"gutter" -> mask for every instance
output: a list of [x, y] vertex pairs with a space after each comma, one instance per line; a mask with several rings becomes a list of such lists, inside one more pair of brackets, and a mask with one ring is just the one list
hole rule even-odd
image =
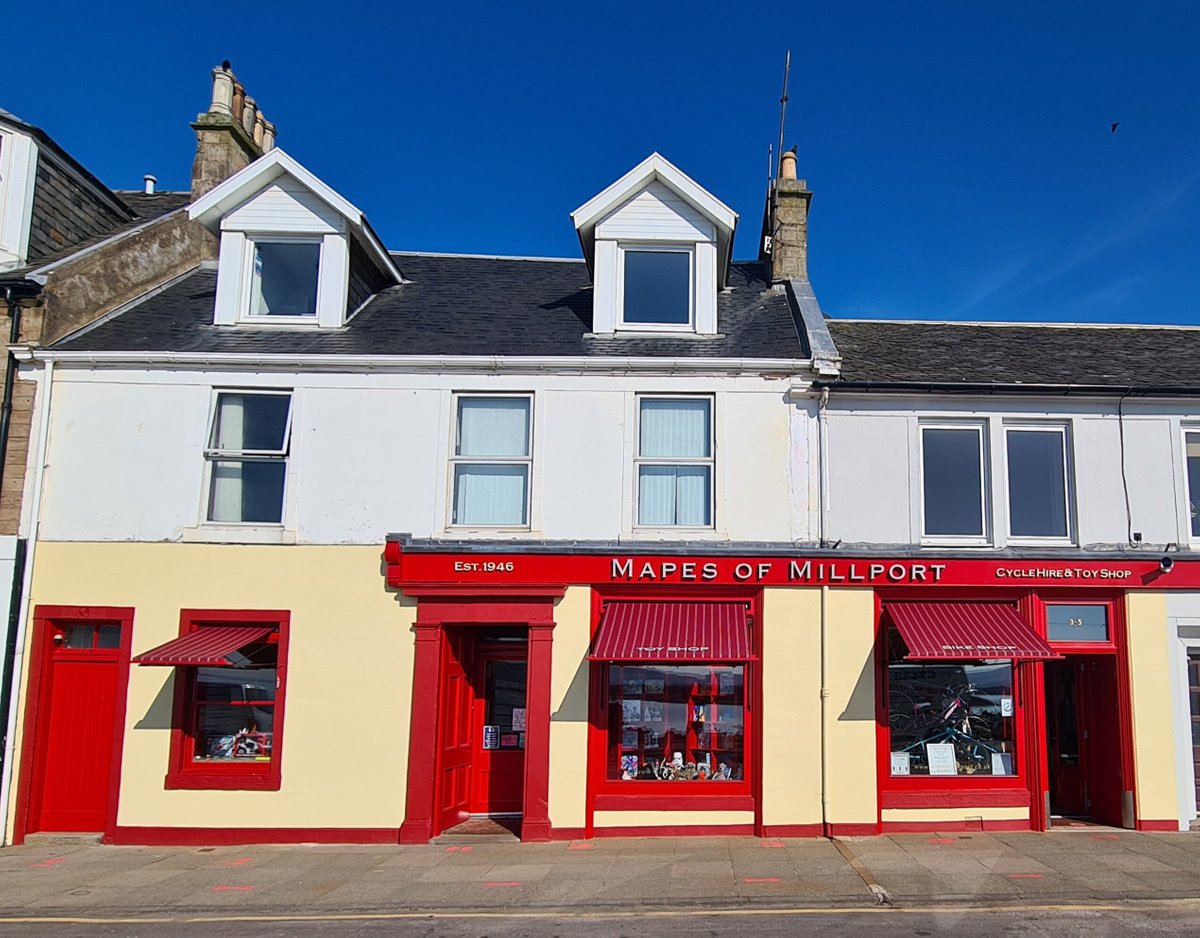
[[589, 356], [529, 357], [513, 356], [403, 356], [306, 354], [286, 355], [247, 353], [88, 351], [48, 348], [12, 347], [11, 351], [17, 361], [74, 365], [110, 365], [260, 368], [282, 370], [290, 368], [347, 371], [474, 373], [482, 372], [547, 373], [605, 371], [624, 371], [636, 373], [698, 373], [803, 375], [811, 368], [809, 359], [666, 357], [661, 358]]
[[993, 383], [837, 381], [814, 380], [811, 389], [846, 392], [906, 394], [1012, 395], [1044, 395], [1108, 397], [1200, 397], [1200, 386], [1147, 385], [1143, 386], [1113, 385]]

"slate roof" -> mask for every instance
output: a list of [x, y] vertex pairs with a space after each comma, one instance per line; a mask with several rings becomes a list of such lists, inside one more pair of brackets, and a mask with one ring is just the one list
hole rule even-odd
[[393, 255], [407, 282], [378, 293], [344, 328], [328, 331], [264, 329], [212, 325], [216, 270], [202, 268], [121, 314], [54, 345], [57, 349], [105, 351], [285, 354], [524, 356], [602, 356], [807, 359], [809, 355], [786, 295], [770, 291], [760, 263], [733, 263], [730, 274], [731, 288], [718, 296], [718, 322], [723, 334], [712, 337], [604, 337], [591, 335], [592, 288], [584, 261], [398, 254]]
[[1144, 326], [1046, 326], [935, 322], [843, 321], [832, 319], [826, 323], [842, 357], [841, 382], [1071, 385], [1148, 388], [1200, 388], [1200, 329]]
[[188, 204], [191, 199], [190, 192], [159, 192], [149, 195], [139, 191], [133, 192], [115, 190], [113, 194], [134, 212], [135, 217], [94, 236], [38, 258], [25, 266], [5, 273], [7, 277], [20, 276], [66, 259], [79, 252], [102, 242], [116, 235], [174, 211]]

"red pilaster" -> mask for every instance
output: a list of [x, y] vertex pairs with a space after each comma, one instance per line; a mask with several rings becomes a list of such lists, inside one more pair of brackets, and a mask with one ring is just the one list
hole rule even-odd
[[405, 819], [399, 831], [399, 843], [427, 843], [433, 835], [433, 820], [435, 811], [439, 685], [442, 631], [440, 623], [418, 623], [416, 627], [413, 686], [407, 778]]
[[521, 835], [523, 841], [548, 841], [552, 838], [548, 808], [548, 794], [549, 776], [553, 620], [528, 622], [527, 709], [527, 718], [523, 817]]

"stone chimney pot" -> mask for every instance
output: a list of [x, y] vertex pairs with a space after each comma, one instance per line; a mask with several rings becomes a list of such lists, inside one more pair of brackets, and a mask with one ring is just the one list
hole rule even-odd
[[276, 127], [272, 122], [264, 121], [264, 125], [263, 136], [261, 145], [264, 153], [268, 152], [275, 148]]
[[244, 86], [235, 79], [233, 85], [232, 114], [235, 120], [241, 122], [244, 107], [245, 91]]
[[212, 75], [213, 82], [212, 95], [209, 112], [229, 116], [233, 115], [234, 85], [234, 77], [232, 73], [220, 67], [213, 68]]
[[254, 130], [254, 126], [257, 116], [257, 106], [254, 98], [247, 95], [244, 100], [241, 124], [243, 128], [248, 136], [253, 138]]
[[145, 174], [143, 178], [144, 182], [144, 193], [148, 195], [155, 194], [155, 188], [157, 181], [156, 177], [151, 174]]
[[261, 111], [257, 111], [252, 134], [254, 142], [262, 152], [265, 132], [265, 119]]
[[797, 179], [797, 153], [793, 150], [784, 152], [781, 157], [780, 174], [783, 179], [788, 179], [793, 180]]

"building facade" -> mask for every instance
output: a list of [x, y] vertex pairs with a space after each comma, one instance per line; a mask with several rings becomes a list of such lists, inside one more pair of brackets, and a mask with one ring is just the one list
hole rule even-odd
[[574, 260], [389, 253], [359, 208], [276, 148], [193, 198], [187, 215], [218, 241], [217, 256], [118, 312], [47, 347], [17, 350], [37, 402], [29, 491], [34, 559], [18, 677], [20, 772], [8, 811], [9, 834], [91, 830], [118, 844], [292, 841], [425, 842], [474, 815], [518, 820], [525, 840], [640, 833], [813, 836], [929, 829], [1047, 829], [1066, 817], [1138, 829], [1178, 829], [1194, 817], [1194, 777], [1185, 774], [1188, 641], [1200, 578], [1189, 545], [1191, 330], [1014, 330], [829, 320], [806, 279], [808, 193], [789, 153], [767, 199], [762, 257], [750, 263], [731, 259], [737, 214], [660, 155], [654, 154], [572, 213], [583, 256]]

